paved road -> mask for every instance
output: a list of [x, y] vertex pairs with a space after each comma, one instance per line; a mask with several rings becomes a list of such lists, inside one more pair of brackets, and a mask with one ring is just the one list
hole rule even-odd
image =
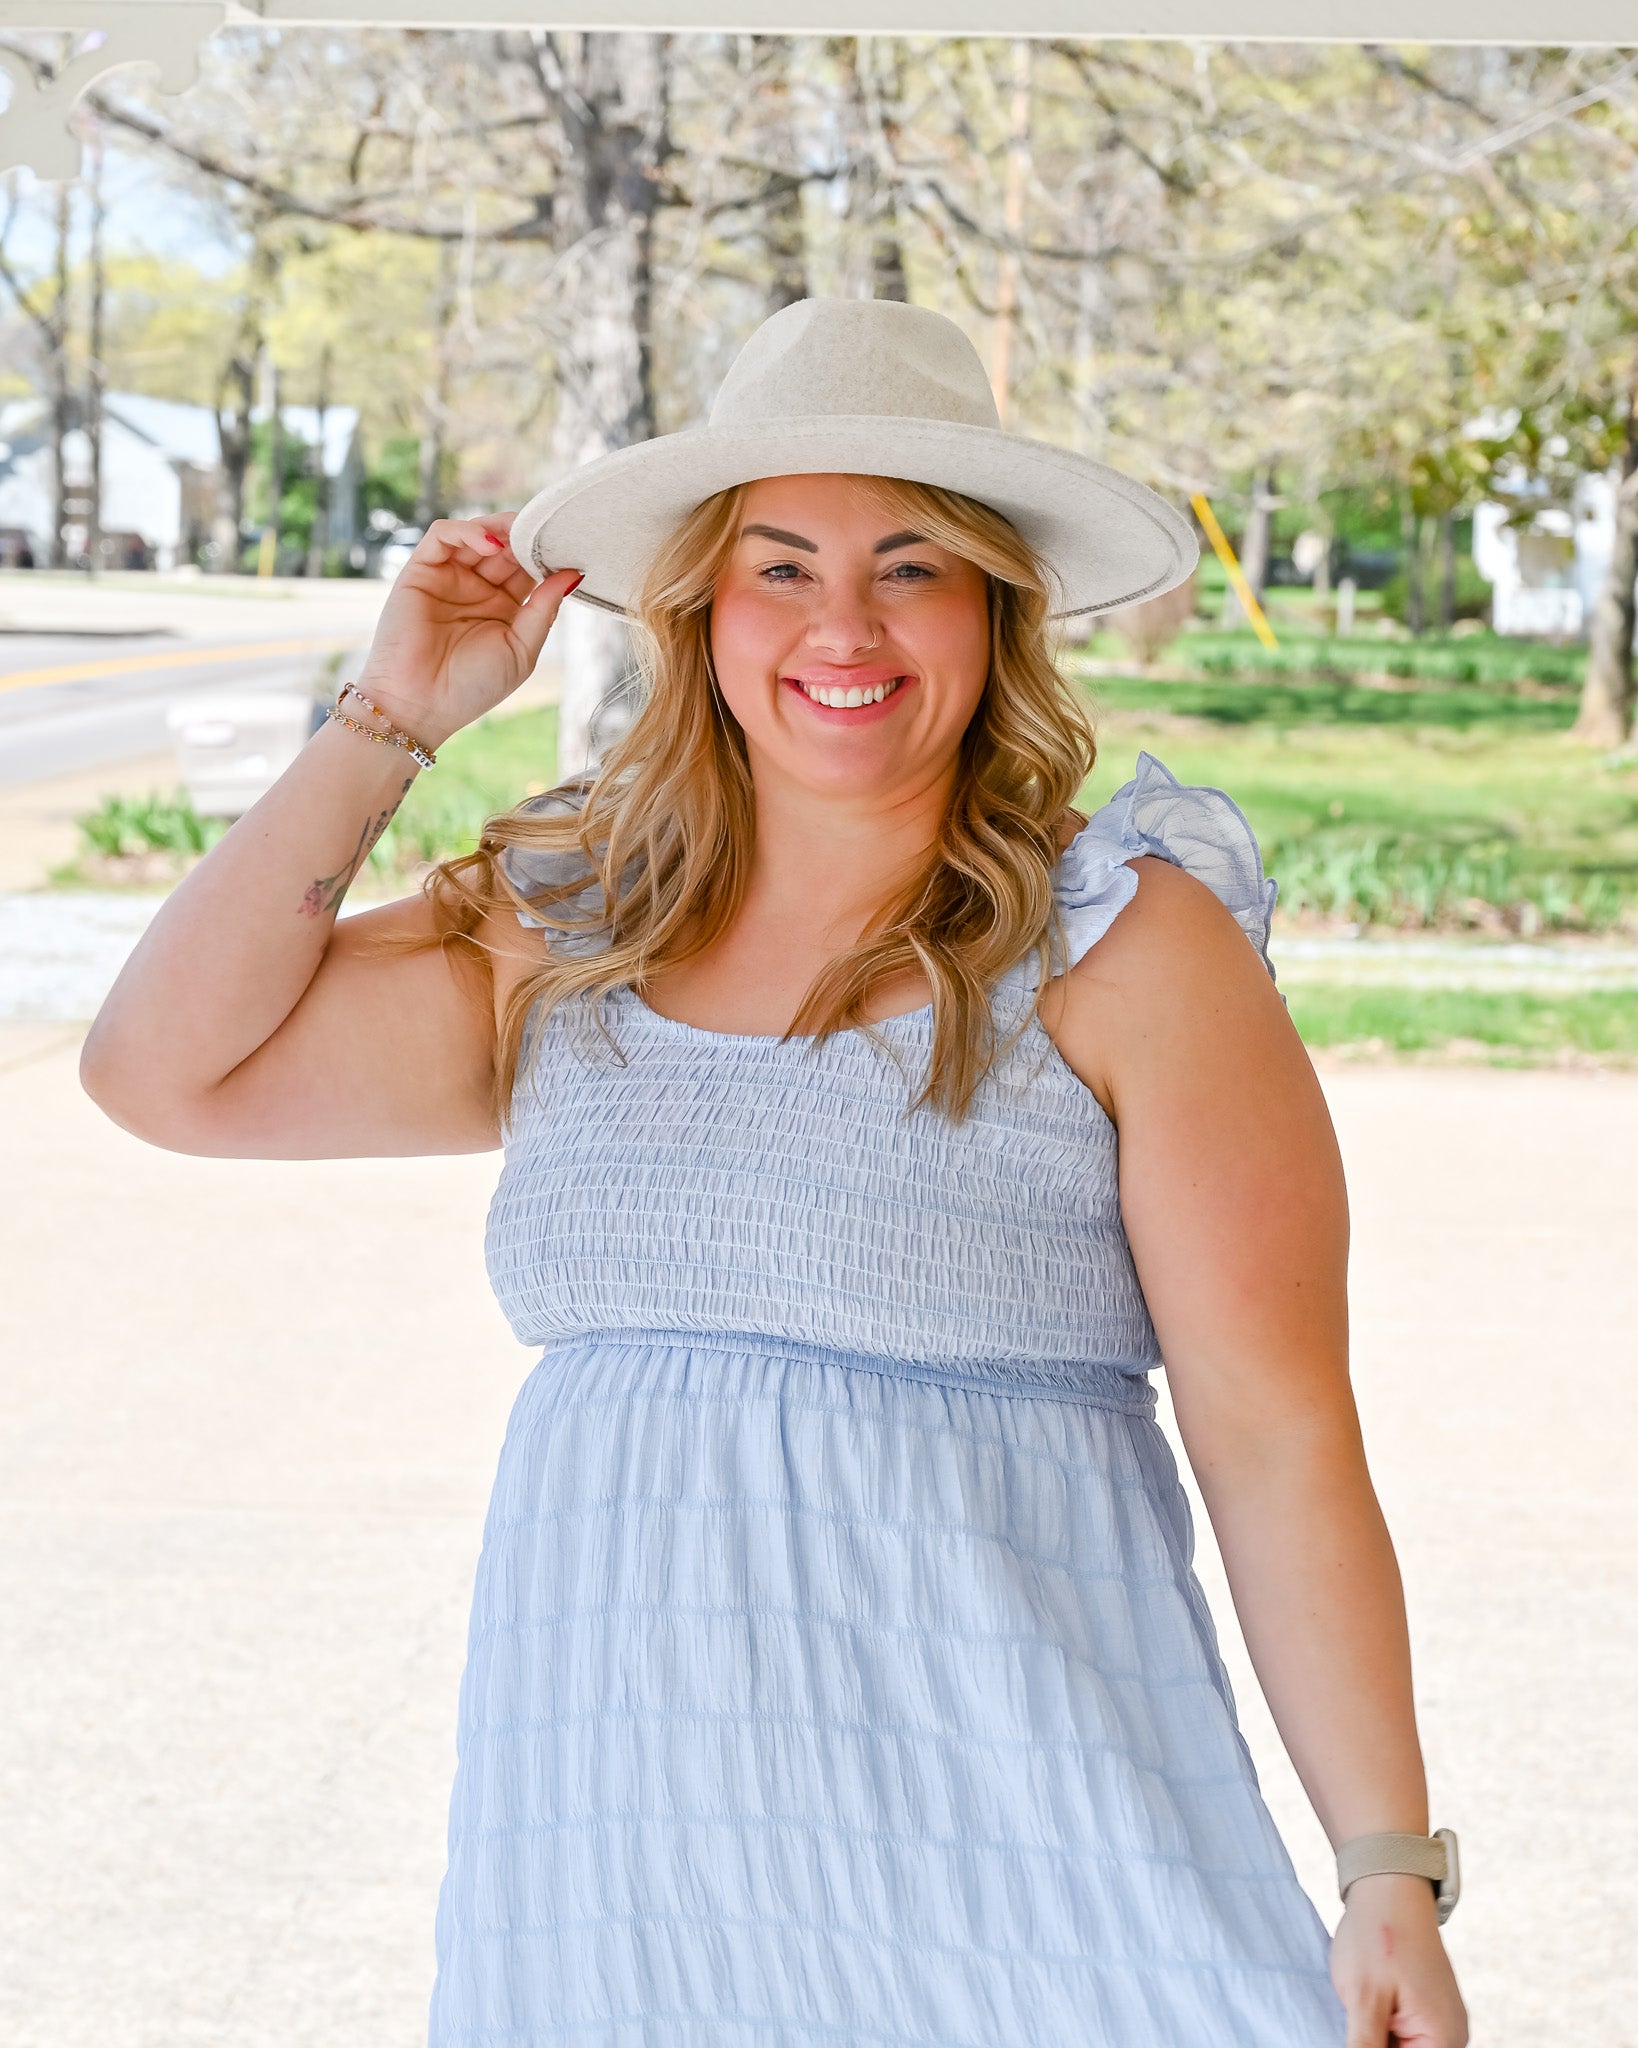
[[[74, 1027], [0, 1030], [0, 1119], [8, 1160], [8, 1282], [0, 1298], [0, 1899], [0, 2040], [23, 2048], [416, 2048], [424, 2023], [467, 1603], [504, 1416], [530, 1361], [505, 1328], [482, 1275], [481, 1228], [495, 1157], [308, 1163], [188, 1159], [141, 1145], [101, 1117], [76, 1090]], [[1351, 1180], [1356, 1376], [1372, 1460], [1406, 1573], [1435, 1814], [1462, 1832], [1467, 1891], [1450, 1939], [1484, 2048], [1638, 2048], [1638, 1830], [1631, 1455], [1637, 1432], [1638, 1077], [1352, 1068], [1324, 1075]], [[1323, 1914], [1334, 1917], [1325, 1844], [1268, 1726], [1206, 1537], [1201, 1562], [1268, 1797]]]
[[60, 643], [29, 642], [26, 650], [34, 666], [8, 673], [0, 664], [0, 787], [10, 787], [157, 751], [171, 744], [165, 717], [172, 703], [213, 688], [253, 686], [296, 691], [314, 689], [328, 654], [352, 652], [357, 642], [313, 636], [206, 649], [187, 643], [116, 643], [90, 662], [62, 661]]
[[234, 589], [125, 576], [88, 585], [69, 577], [32, 577], [16, 571], [0, 580], [0, 787], [14, 786], [167, 748], [166, 709], [181, 697], [221, 687], [249, 685], [304, 690], [317, 687], [328, 657], [355, 655], [367, 644], [387, 586], [346, 579], [302, 589], [298, 579], [259, 590], [254, 578]]

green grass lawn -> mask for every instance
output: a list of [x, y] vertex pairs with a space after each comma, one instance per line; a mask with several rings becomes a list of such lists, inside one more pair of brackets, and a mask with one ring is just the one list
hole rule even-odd
[[1575, 694], [1541, 698], [1475, 689], [1380, 691], [1338, 679], [1170, 683], [1136, 678], [1095, 678], [1085, 683], [1097, 711], [1102, 755], [1083, 800], [1099, 803], [1130, 775], [1140, 748], [1154, 753], [1183, 781], [1223, 787], [1247, 813], [1280, 886], [1280, 909], [1287, 914], [1403, 927], [1511, 931], [1638, 930], [1638, 758], [1596, 753], [1568, 739]]
[[1603, 991], [1554, 996], [1517, 991], [1328, 986], [1309, 983], [1288, 990], [1289, 1012], [1306, 1044], [1315, 1048], [1354, 1047], [1404, 1053], [1461, 1046], [1501, 1064], [1532, 1064], [1568, 1049], [1623, 1062], [1638, 1060], [1638, 991]]

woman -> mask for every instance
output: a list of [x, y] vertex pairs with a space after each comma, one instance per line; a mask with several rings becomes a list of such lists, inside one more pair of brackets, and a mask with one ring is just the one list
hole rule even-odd
[[[1090, 821], [1070, 810], [1095, 746], [1051, 659], [1048, 621], [1180, 581], [1195, 557], [1184, 522], [1130, 479], [999, 429], [981, 364], [955, 323], [904, 305], [810, 300], [766, 321], [736, 360], [707, 426], [602, 459], [508, 519], [435, 522], [391, 591], [354, 702], [171, 894], [86, 1040], [84, 1084], [118, 1122], [174, 1150], [301, 1157], [507, 1148], [488, 1228], [489, 1269], [516, 1331], [543, 1350], [513, 1409], [484, 1537], [463, 1691], [430, 2037], [453, 2043], [894, 2043], [896, 2048], [1306, 2048], [1321, 2042], [1461, 2048], [1466, 2019], [1441, 1943], [1399, 1578], [1364, 1460], [1346, 1370], [1344, 1181], [1322, 1096], [1266, 962], [1272, 889], [1245, 818], [1220, 791], [1182, 788], [1154, 759]], [[418, 896], [334, 924], [335, 907], [423, 760], [525, 679], [582, 568], [590, 601], [634, 612], [649, 698], [596, 776], [517, 807]], [[1339, 1859], [1347, 1906], [1331, 1946], [1262, 1803], [1191, 1563], [1191, 1528], [1147, 1376], [1163, 1360], [1260, 1680]]]

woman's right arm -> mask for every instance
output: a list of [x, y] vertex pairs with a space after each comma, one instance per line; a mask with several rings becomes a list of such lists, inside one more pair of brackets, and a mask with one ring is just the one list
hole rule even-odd
[[[498, 1008], [516, 977], [540, 961], [540, 937], [508, 914], [484, 918], [476, 935], [489, 952], [491, 973], [457, 947], [378, 955], [368, 943], [379, 931], [432, 932], [431, 906], [417, 895], [336, 922], [342, 897], [418, 773], [410, 756], [330, 721], [306, 743], [296, 761], [169, 894], [119, 975], [86, 1037], [80, 1068], [84, 1089], [117, 1123], [150, 1142], [181, 1152], [262, 1157], [337, 1157], [487, 1150], [500, 1141], [490, 1101]], [[509, 553], [505, 516], [434, 523], [393, 586], [359, 683], [367, 696], [431, 749], [509, 694], [531, 673], [573, 572], [558, 571], [539, 586]]]

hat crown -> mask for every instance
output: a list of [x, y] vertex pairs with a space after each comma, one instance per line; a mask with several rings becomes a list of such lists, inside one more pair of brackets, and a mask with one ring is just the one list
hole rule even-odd
[[710, 428], [771, 424], [797, 416], [861, 416], [910, 417], [999, 430], [1000, 419], [988, 378], [972, 341], [955, 321], [933, 310], [895, 301], [817, 297], [796, 301], [767, 318], [746, 341], [725, 376], [709, 415]]

